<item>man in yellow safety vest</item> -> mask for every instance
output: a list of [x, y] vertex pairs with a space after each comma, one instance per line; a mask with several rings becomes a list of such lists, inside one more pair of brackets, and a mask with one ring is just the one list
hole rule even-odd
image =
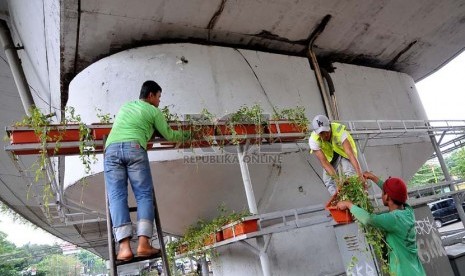
[[338, 166], [341, 165], [343, 173], [346, 176], [358, 175], [363, 181], [363, 177], [359, 163], [357, 159], [357, 151], [354, 140], [348, 131], [346, 130], [344, 125], [334, 122], [330, 123], [328, 118], [323, 115], [316, 115], [312, 121], [313, 131], [309, 139], [310, 152], [315, 154], [324, 169], [323, 176], [323, 181], [328, 190], [331, 195], [335, 195], [337, 188], [336, 183], [334, 179], [337, 175]]

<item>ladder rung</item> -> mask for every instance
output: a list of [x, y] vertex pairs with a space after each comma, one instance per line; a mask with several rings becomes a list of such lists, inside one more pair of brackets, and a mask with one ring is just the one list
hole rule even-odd
[[129, 212], [136, 212], [137, 211], [137, 207], [130, 207], [129, 210]]
[[154, 259], [161, 258], [161, 252], [158, 252], [160, 253], [150, 256], [146, 257], [134, 256], [135, 257], [130, 260], [126, 261], [116, 261], [116, 266], [118, 266], [132, 263], [139, 262], [141, 261]]

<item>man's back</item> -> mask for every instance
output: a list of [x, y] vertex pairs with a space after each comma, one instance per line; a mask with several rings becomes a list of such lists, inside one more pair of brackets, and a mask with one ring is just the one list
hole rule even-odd
[[163, 114], [153, 106], [146, 102], [141, 100], [135, 100], [137, 101], [132, 101], [125, 104], [121, 107], [116, 117], [109, 136], [106, 143], [106, 147], [112, 143], [117, 142], [137, 141], [142, 147], [146, 148], [147, 142], [151, 137], [154, 131], [154, 125], [158, 112], [161, 116]]

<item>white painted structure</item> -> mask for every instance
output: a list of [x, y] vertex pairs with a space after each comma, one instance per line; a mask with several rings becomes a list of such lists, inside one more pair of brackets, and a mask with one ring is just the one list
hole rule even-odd
[[[199, 113], [204, 107], [220, 117], [244, 105], [260, 104], [266, 112], [272, 112], [272, 106], [282, 107], [305, 106], [308, 119], [323, 112], [323, 104], [312, 72], [306, 59], [246, 50], [188, 44], [168, 44], [131, 49], [105, 58], [84, 69], [71, 83], [69, 104], [89, 123], [97, 121], [94, 109], [99, 108], [104, 113], [116, 114], [122, 103], [137, 99], [142, 82], [148, 79], [155, 79], [163, 88], [161, 106], [173, 104], [172, 110], [180, 114]], [[192, 209], [199, 210], [198, 216], [212, 219], [216, 214], [216, 206], [223, 202], [235, 210], [248, 208], [238, 164], [186, 164], [184, 157], [193, 154], [180, 150], [151, 152], [152, 169], [163, 229], [170, 234], [181, 235], [188, 225], [195, 222], [197, 217], [192, 217]], [[336, 63], [332, 76], [338, 96], [341, 120], [380, 119], [426, 119], [412, 79], [405, 74], [383, 70]], [[281, 153], [282, 164], [250, 164], [251, 180], [260, 213], [298, 208], [327, 202], [329, 196], [320, 178], [322, 170], [315, 157], [295, 145]], [[315, 275], [338, 273], [344, 270], [338, 251], [332, 226], [325, 224], [318, 225], [273, 235], [268, 249], [274, 275], [305, 275], [306, 271], [312, 271]], [[380, 146], [369, 144], [366, 150], [366, 155], [369, 166], [383, 177], [394, 175], [409, 179], [432, 153], [430, 141], [406, 141], [401, 139], [394, 142], [386, 141]], [[65, 176], [65, 194], [68, 199], [99, 211], [104, 212], [102, 163], [98, 162], [94, 168], [95, 174], [87, 179], [88, 183], [83, 189], [80, 183], [76, 184], [76, 157], [67, 157]], [[232, 245], [219, 248], [220, 256], [215, 262], [215, 271], [222, 275], [261, 275], [259, 258], [240, 245]], [[177, 202], [174, 208], [171, 202]]]

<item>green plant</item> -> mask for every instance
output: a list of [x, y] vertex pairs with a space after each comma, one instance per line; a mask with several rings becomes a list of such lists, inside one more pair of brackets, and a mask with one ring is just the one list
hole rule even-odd
[[99, 120], [99, 123], [106, 124], [110, 124], [114, 118], [115, 117], [113, 114], [113, 116], [109, 113], [102, 113], [102, 110], [100, 108], [96, 108], [97, 113], [96, 115]]
[[[189, 128], [191, 132], [191, 137], [196, 140], [201, 140], [205, 141], [210, 145], [212, 145], [214, 140], [213, 139], [214, 132], [215, 116], [205, 108], [203, 108], [200, 114], [192, 115], [186, 115], [186, 119], [189, 124]], [[193, 147], [191, 143], [191, 148]]]
[[[374, 208], [368, 196], [368, 193], [365, 188], [365, 183], [360, 180], [358, 176], [352, 176], [345, 179], [337, 179], [338, 187], [338, 192], [336, 202], [348, 200], [370, 213], [374, 213]], [[378, 228], [368, 225], [363, 225], [359, 222], [359, 226], [365, 235], [366, 240], [373, 250], [373, 251], [381, 266], [382, 271], [387, 274], [389, 270], [388, 262], [384, 256], [383, 251], [387, 248], [387, 244], [384, 238], [384, 233]], [[353, 267], [354, 258], [351, 263]]]
[[212, 248], [206, 249], [205, 246], [205, 241], [213, 234], [220, 230], [222, 226], [241, 219], [252, 214], [247, 209], [240, 212], [228, 211], [224, 204], [221, 204], [218, 208], [219, 215], [209, 221], [202, 219], [200, 219], [186, 229], [182, 237], [167, 244], [167, 253], [170, 263], [174, 261], [176, 251], [182, 246], [185, 247], [188, 256], [193, 256], [198, 253], [207, 254], [214, 257], [216, 253]]
[[91, 173], [91, 164], [93, 164], [97, 161], [94, 149], [94, 141], [92, 137], [90, 128], [82, 122], [81, 116], [75, 113], [74, 107], [66, 107], [65, 112], [65, 117], [63, 121], [64, 125], [71, 124], [79, 124], [79, 150], [80, 152], [79, 157], [83, 165], [85, 170], [85, 174], [87, 175]]
[[[46, 173], [48, 153], [47, 148], [47, 143], [50, 138], [48, 134], [51, 129], [52, 118], [56, 113], [45, 115], [36, 107], [34, 106], [29, 109], [30, 116], [26, 116], [20, 122], [16, 122], [14, 126], [27, 126], [33, 129], [35, 135], [39, 138], [40, 144], [39, 155], [37, 160], [32, 164], [31, 168], [35, 173], [35, 183], [42, 179], [45, 181], [44, 188], [42, 196], [45, 208], [48, 209], [48, 202], [53, 196], [50, 182], [47, 178], [47, 173]], [[55, 137], [57, 142], [55, 143], [54, 154], [58, 151], [60, 146], [60, 142], [63, 137], [63, 129], [59, 129], [59, 136]]]
[[[263, 114], [263, 110], [260, 105], [256, 104], [250, 107], [246, 106], [240, 107], [237, 111], [233, 113], [227, 122], [227, 126], [233, 137], [232, 143], [237, 145], [243, 141], [239, 137], [238, 139], [238, 134], [236, 130], [236, 126], [239, 126], [247, 124], [251, 124], [255, 125], [255, 133], [260, 137], [261, 134], [263, 134], [263, 125], [266, 121]], [[254, 141], [260, 141], [259, 138]]]
[[180, 120], [179, 115], [175, 113], [171, 113], [169, 107], [170, 106], [166, 106], [160, 109], [160, 110], [165, 118], [166, 121], [169, 122], [179, 122]]
[[[42, 179], [45, 182], [42, 196], [43, 198], [44, 206], [48, 211], [48, 203], [53, 196], [50, 180], [48, 178], [47, 171], [49, 151], [46, 149], [49, 141], [55, 141], [55, 146], [53, 150], [53, 154], [56, 154], [59, 150], [68, 124], [79, 124], [79, 142], [80, 158], [85, 168], [85, 173], [89, 174], [91, 170], [90, 165], [96, 161], [95, 154], [93, 148], [93, 141], [90, 130], [81, 120], [80, 116], [76, 114], [74, 108], [68, 106], [65, 110], [65, 114], [61, 125], [52, 125], [52, 119], [55, 114], [54, 113], [46, 115], [42, 113], [40, 109], [33, 107], [30, 110], [30, 116], [26, 116], [22, 121], [15, 123], [15, 126], [26, 126], [31, 128], [40, 141], [39, 155], [37, 161], [33, 163], [31, 168], [35, 173], [35, 183]], [[56, 130], [58, 134], [53, 137], [50, 137], [50, 130]]]
[[308, 131], [309, 120], [308, 119], [305, 114], [305, 108], [301, 106], [298, 106], [294, 108], [288, 108], [280, 109], [276, 107], [275, 106], [274, 111], [272, 117], [273, 120], [287, 120], [296, 125], [300, 128], [305, 132]]

